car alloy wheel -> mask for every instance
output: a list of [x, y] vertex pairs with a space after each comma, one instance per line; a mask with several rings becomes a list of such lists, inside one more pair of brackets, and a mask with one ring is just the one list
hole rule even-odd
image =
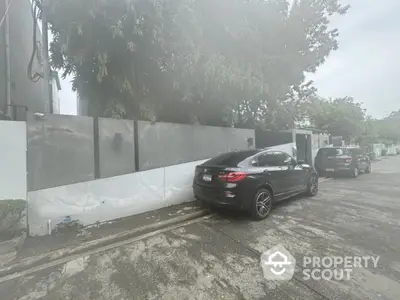
[[311, 175], [310, 179], [309, 179], [307, 192], [309, 196], [313, 197], [313, 196], [317, 195], [319, 186], [318, 177], [315, 175]]
[[264, 219], [268, 216], [271, 211], [272, 205], [272, 197], [271, 192], [266, 189], [260, 189], [255, 196], [253, 204], [253, 217], [258, 220], [260, 220]]

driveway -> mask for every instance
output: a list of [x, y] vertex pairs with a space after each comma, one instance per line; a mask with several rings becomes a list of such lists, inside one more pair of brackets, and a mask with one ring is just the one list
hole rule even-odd
[[[239, 214], [225, 213], [195, 222], [140, 240], [101, 252], [95, 252], [51, 268], [33, 270], [11, 280], [0, 282], [0, 300], [21, 299], [46, 299], [51, 300], [64, 299], [204, 299], [297, 299], [311, 300], [318, 299], [400, 300], [400, 157], [392, 157], [373, 165], [373, 173], [354, 179], [346, 178], [329, 180], [322, 183], [317, 197], [295, 199], [277, 205], [269, 218], [260, 222], [253, 222]], [[370, 261], [351, 269], [349, 280], [308, 279], [304, 277], [303, 256], [316, 258], [337, 257], [379, 258], [376, 266]], [[260, 261], [260, 253], [280, 244], [297, 259], [294, 278], [289, 281], [269, 281], [264, 279]]]

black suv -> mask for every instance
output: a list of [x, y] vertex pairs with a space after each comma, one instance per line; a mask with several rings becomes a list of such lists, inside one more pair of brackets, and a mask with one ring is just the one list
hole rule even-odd
[[359, 148], [351, 147], [328, 147], [319, 149], [319, 150], [315, 159], [315, 167], [320, 177], [329, 174], [346, 174], [356, 178], [361, 170], [361, 172], [370, 173], [371, 171], [371, 163], [369, 155]]
[[250, 150], [233, 152], [222, 154], [196, 167], [193, 183], [194, 196], [202, 202], [216, 206], [241, 209], [250, 212], [254, 219], [259, 220], [266, 218], [269, 214], [273, 203], [303, 193], [312, 197], [318, 193], [318, 175], [312, 167], [294, 159], [286, 153], [278, 150], [269, 149], [265, 150]]

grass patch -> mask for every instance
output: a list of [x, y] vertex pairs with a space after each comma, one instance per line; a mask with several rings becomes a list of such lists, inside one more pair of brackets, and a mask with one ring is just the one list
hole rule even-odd
[[10, 239], [17, 237], [26, 232], [27, 228], [27, 221], [26, 217], [27, 211], [27, 201], [23, 200], [0, 200], [0, 241]]

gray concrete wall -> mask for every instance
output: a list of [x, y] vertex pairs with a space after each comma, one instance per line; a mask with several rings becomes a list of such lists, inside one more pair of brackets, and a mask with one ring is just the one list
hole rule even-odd
[[[249, 139], [254, 140], [254, 130], [249, 130], [161, 123], [151, 124], [147, 122], [137, 122], [138, 135], [135, 139], [134, 121], [99, 118], [98, 127], [94, 126], [93, 118], [85, 117], [52, 115], [39, 118], [28, 115], [28, 142], [29, 226], [31, 235], [44, 235], [49, 233], [49, 219], [51, 231], [68, 216], [80, 224], [85, 225], [116, 219], [192, 200], [192, 181], [195, 167], [206, 159], [223, 152], [254, 147], [248, 144]], [[95, 128], [98, 128], [99, 179], [95, 178], [94, 170], [95, 164]], [[140, 172], [135, 172], [135, 149], [138, 149], [139, 168]]]
[[135, 156], [134, 133], [134, 122], [131, 120], [124, 120], [99, 118], [99, 139], [100, 177], [103, 178], [132, 173], [135, 171]]
[[86, 116], [88, 116], [89, 110], [89, 106], [88, 99], [85, 98], [80, 96], [81, 95], [77, 94], [77, 115]]
[[308, 134], [296, 134], [296, 141], [297, 155], [297, 159], [300, 160], [304, 161], [308, 164], [312, 165], [313, 163], [312, 134], [310, 133]]
[[296, 142], [295, 141], [295, 136], [292, 131], [266, 131], [259, 129], [257, 129], [255, 135], [256, 141], [255, 139], [256, 147], [259, 148], [264, 148], [287, 144]]
[[[255, 141], [254, 130], [162, 123], [153, 124], [142, 121], [137, 122], [138, 127], [137, 146], [135, 137], [134, 122], [130, 120], [123, 120], [98, 118], [98, 165], [96, 162], [97, 152], [93, 117], [55, 115], [47, 115], [41, 118], [28, 113], [28, 190], [32, 191], [81, 182], [133, 173], [137, 170], [142, 171], [206, 159], [227, 151], [247, 149], [255, 146], [249, 144], [249, 140]], [[135, 165], [135, 152], [138, 148], [138, 166]], [[100, 172], [94, 172], [97, 165]]]
[[[43, 96], [43, 80], [39, 80], [39, 82], [35, 83], [29, 80], [27, 76], [27, 69], [33, 46], [32, 36], [33, 34], [33, 19], [31, 11], [31, 2], [28, 0], [17, 0], [13, 2], [9, 12], [10, 55], [11, 73], [11, 103], [17, 105], [27, 106], [30, 111], [37, 112], [44, 112], [48, 111], [48, 107]], [[0, 106], [2, 107], [6, 100], [6, 65], [4, 31], [4, 23], [1, 29], [0, 42]], [[41, 72], [41, 64], [37, 56], [33, 66], [35, 71]], [[3, 16], [4, 12], [4, 1], [0, 1], [0, 15]], [[37, 41], [41, 40], [40, 32], [37, 28]]]
[[254, 130], [215, 127], [177, 124], [167, 123], [159, 123], [151, 124], [150, 122], [138, 121], [138, 128], [139, 171], [146, 170], [209, 158], [224, 152], [235, 150], [249, 149], [248, 138], [255, 139]]
[[37, 118], [28, 113], [27, 129], [28, 147], [28, 191], [36, 190], [75, 183], [94, 179], [94, 141], [93, 118], [76, 116], [56, 115], [47, 115], [42, 118]]

